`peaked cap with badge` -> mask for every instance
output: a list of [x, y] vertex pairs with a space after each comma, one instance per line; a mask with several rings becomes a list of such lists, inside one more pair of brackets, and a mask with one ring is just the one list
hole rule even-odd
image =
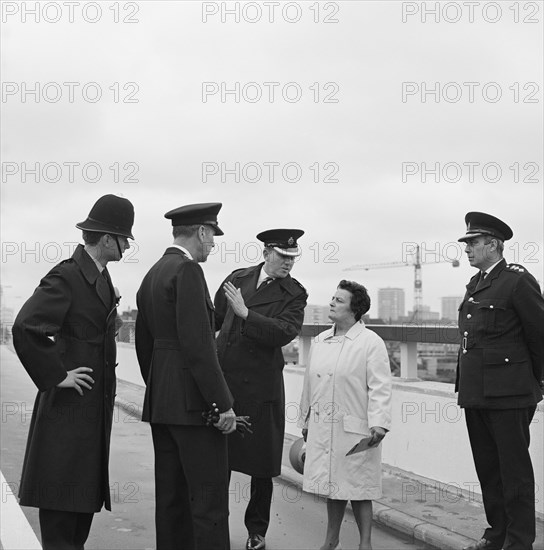
[[[465, 418], [476, 471], [480, 482], [488, 527], [484, 530], [481, 540], [469, 548], [532, 548], [535, 537], [535, 483], [529, 448], [529, 428], [537, 403], [541, 402], [544, 368], [544, 299], [537, 281], [523, 266], [507, 263], [499, 249], [489, 260], [498, 260], [485, 271], [475, 274], [466, 286], [466, 293], [459, 307], [458, 323], [461, 343], [459, 351], [455, 389], [458, 394], [458, 405], [465, 409]], [[510, 239], [514, 234], [508, 225], [496, 217], [480, 212], [469, 212], [466, 216], [467, 232], [459, 241], [463, 242], [479, 236], [490, 236], [503, 241]]]
[[507, 224], [501, 220], [489, 214], [478, 212], [468, 212], [465, 217], [465, 222], [467, 226], [465, 235], [457, 240], [460, 242], [465, 242], [468, 240], [481, 236], [488, 236], [495, 237], [501, 241], [505, 241], [511, 239], [513, 235], [513, 232]]
[[222, 203], [216, 202], [211, 203], [199, 203], [187, 205], [171, 210], [163, 215], [172, 221], [172, 226], [189, 225], [209, 225], [214, 229], [215, 235], [219, 236], [224, 235], [218, 224], [217, 216], [222, 207]]
[[270, 247], [280, 254], [293, 257], [298, 256], [301, 254], [297, 241], [304, 233], [304, 231], [299, 229], [272, 229], [261, 232], [255, 237], [263, 242], [265, 247]]

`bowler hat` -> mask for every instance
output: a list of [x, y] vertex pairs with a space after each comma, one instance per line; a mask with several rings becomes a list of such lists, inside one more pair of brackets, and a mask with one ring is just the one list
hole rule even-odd
[[502, 241], [509, 240], [513, 235], [511, 228], [503, 221], [489, 214], [478, 212], [468, 212], [465, 217], [465, 222], [467, 226], [466, 235], [457, 240], [460, 242], [464, 242], [473, 238], [484, 235], [496, 237], [498, 239]]
[[111, 194], [100, 197], [92, 208], [86, 220], [77, 224], [76, 227], [82, 230], [124, 236], [133, 239], [132, 230], [132, 226], [134, 222], [134, 208], [131, 202], [127, 199]]

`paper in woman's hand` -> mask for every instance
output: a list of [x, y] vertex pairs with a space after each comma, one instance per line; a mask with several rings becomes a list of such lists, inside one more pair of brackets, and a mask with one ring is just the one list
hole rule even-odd
[[370, 448], [369, 443], [372, 439], [372, 435], [367, 437], [363, 438], [360, 442], [353, 446], [346, 454], [346, 456], [347, 456], [364, 451], [365, 451]]

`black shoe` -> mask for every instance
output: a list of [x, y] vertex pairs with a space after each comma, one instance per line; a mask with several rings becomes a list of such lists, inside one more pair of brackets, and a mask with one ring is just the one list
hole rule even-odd
[[463, 550], [502, 550], [502, 545], [498, 545], [484, 538], [481, 539], [481, 540], [469, 546], [463, 548]]
[[250, 534], [247, 540], [246, 545], [246, 550], [265, 550], [265, 537], [261, 535], [257, 534]]

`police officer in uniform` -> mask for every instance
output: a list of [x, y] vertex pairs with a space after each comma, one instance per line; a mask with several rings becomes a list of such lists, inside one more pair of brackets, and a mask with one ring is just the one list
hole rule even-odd
[[[146, 384], [142, 420], [151, 423], [155, 457], [156, 508], [155, 513], [157, 550], [187, 549], [192, 550], [226, 550], [230, 549], [228, 522], [228, 495], [227, 434], [236, 429], [235, 415], [232, 409], [233, 400], [219, 365], [215, 344], [214, 309], [200, 263], [206, 260], [214, 245], [214, 235], [223, 235], [216, 219], [222, 203], [205, 203], [182, 206], [164, 214], [173, 224], [174, 242], [146, 275], [137, 294], [136, 349], [142, 375]], [[202, 414], [214, 410], [218, 419], [213, 427], [207, 427]]]
[[304, 232], [298, 229], [274, 229], [259, 233], [257, 237], [264, 245], [264, 264], [237, 270], [230, 274], [216, 293], [215, 300], [217, 328], [221, 329], [217, 340], [220, 363], [235, 401], [234, 406], [238, 414], [250, 415], [253, 433], [242, 438], [237, 432], [229, 437], [229, 469], [251, 475], [251, 496], [245, 514], [245, 523], [248, 533], [246, 550], [263, 550], [270, 517], [270, 511], [273, 489], [272, 477], [280, 475], [285, 421], [285, 402], [282, 371], [285, 363], [281, 347], [289, 343], [299, 334], [303, 321], [307, 297], [306, 290], [289, 274], [300, 251], [297, 242]]
[[86, 220], [76, 225], [83, 233], [84, 245], [78, 245], [72, 257], [56, 266], [42, 279], [39, 286], [20, 310], [12, 329], [15, 349], [20, 360], [39, 390], [34, 406], [22, 472], [20, 491], [20, 505], [38, 507], [43, 550], [81, 550], [88, 536], [94, 514], [104, 506], [111, 511], [108, 471], [108, 462], [116, 383], [115, 370], [116, 349], [115, 338], [118, 299], [106, 266], [111, 261], [119, 261], [133, 236], [134, 208], [128, 199], [106, 194], [95, 203]]
[[534, 476], [529, 451], [529, 427], [537, 405], [542, 399], [541, 389], [544, 361], [544, 301], [537, 281], [522, 265], [508, 264], [503, 257], [504, 242], [514, 235], [507, 224], [495, 217], [481, 212], [469, 212], [465, 218], [467, 233], [458, 240], [465, 243], [465, 251], [471, 265], [479, 270], [466, 286], [467, 290], [459, 310], [459, 327], [462, 339], [458, 363], [456, 386], [458, 393], [458, 404], [465, 409], [465, 417], [476, 470], [481, 487], [486, 517], [490, 527], [486, 529], [481, 540], [464, 550], [530, 550], [535, 537], [535, 505]]

